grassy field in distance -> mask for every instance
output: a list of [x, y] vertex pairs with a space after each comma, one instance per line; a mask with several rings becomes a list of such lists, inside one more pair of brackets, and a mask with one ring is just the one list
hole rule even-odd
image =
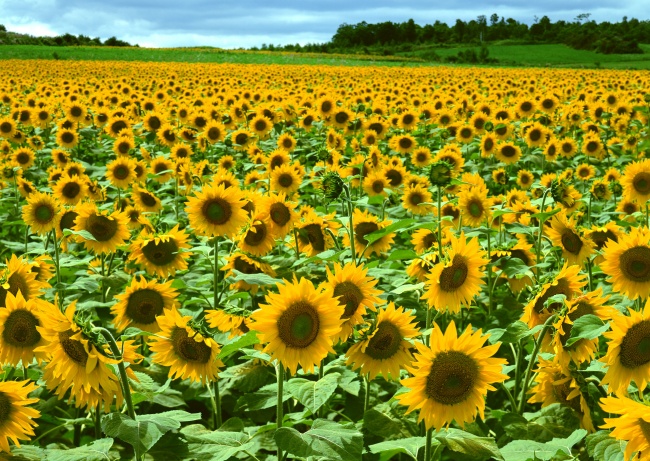
[[[441, 65], [437, 62], [425, 62], [434, 52], [441, 58], [457, 55], [459, 51], [470, 49], [479, 50], [478, 46], [468, 46], [444, 48], [425, 46], [416, 47], [413, 51], [401, 53], [395, 56], [386, 56], [351, 54], [331, 54], [225, 50], [211, 47], [158, 49], [150, 48], [72, 47], [62, 47], [27, 45], [0, 46], [0, 60], [17, 59], [117, 60], [126, 61], [181, 62], [204, 62], [258, 64], [339, 65], [365, 66], [370, 65], [403, 66], [418, 66]], [[554, 44], [530, 45], [498, 45], [488, 45], [490, 57], [499, 60], [495, 65], [507, 66], [560, 67], [589, 68], [601, 67], [606, 68], [617, 68], [650, 69], [650, 45], [640, 45], [646, 54], [633, 55], [601, 54], [590, 51], [576, 50], [564, 45]]]

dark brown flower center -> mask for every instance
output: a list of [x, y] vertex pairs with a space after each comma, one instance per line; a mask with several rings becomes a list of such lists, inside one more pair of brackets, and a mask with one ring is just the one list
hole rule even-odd
[[266, 224], [262, 223], [257, 223], [252, 226], [247, 232], [244, 241], [247, 245], [252, 246], [257, 246], [263, 243], [266, 238], [268, 233], [267, 229]]
[[453, 405], [461, 403], [468, 399], [471, 395], [479, 375], [479, 369], [474, 359], [459, 351], [446, 351], [438, 354], [433, 361], [430, 372], [427, 378], [425, 392], [427, 397], [439, 403], [446, 405]]
[[634, 282], [645, 283], [650, 281], [650, 248], [643, 246], [637, 246], [624, 251], [620, 256], [619, 262], [621, 271], [626, 278]]
[[344, 306], [344, 311], [341, 317], [342, 319], [351, 317], [356, 312], [364, 298], [363, 294], [359, 288], [355, 283], [347, 281], [336, 284], [334, 291], [334, 297], [338, 299], [340, 305]]
[[291, 187], [293, 184], [293, 178], [291, 174], [287, 173], [282, 173], [278, 178], [278, 182], [282, 187], [287, 188]]
[[5, 320], [4, 329], [2, 333], [3, 341], [8, 344], [15, 347], [25, 348], [32, 347], [40, 341], [41, 337], [36, 328], [41, 325], [38, 320], [29, 310], [19, 309], [11, 312]]
[[621, 365], [627, 368], [635, 368], [644, 365], [650, 361], [650, 320], [642, 320], [642, 321], [630, 327], [621, 341], [620, 352], [619, 356]]
[[[564, 278], [559, 279], [556, 285], [551, 285], [539, 298], [536, 302], [534, 307], [535, 313], [542, 313], [545, 309], [544, 305], [547, 300], [553, 296], [558, 294], [562, 294], [566, 296], [567, 300], [571, 299], [573, 293], [571, 292], [570, 287], [568, 281]], [[558, 309], [562, 305], [559, 303], [552, 303], [548, 308], [548, 312], [552, 312]]]
[[320, 327], [320, 320], [317, 312], [314, 306], [305, 301], [297, 301], [290, 305], [288, 309], [284, 311], [278, 320], [277, 325], [280, 338], [287, 347], [292, 348], [305, 348], [315, 341], [318, 335]]
[[46, 224], [50, 222], [54, 219], [55, 215], [55, 211], [49, 203], [38, 203], [34, 209], [34, 216], [37, 221], [41, 224]]
[[365, 236], [380, 229], [377, 224], [373, 222], [361, 222], [355, 226], [355, 230], [354, 231], [356, 239], [363, 244], [366, 245], [369, 243]]
[[102, 215], [94, 214], [89, 216], [86, 222], [86, 230], [91, 233], [96, 240], [100, 242], [105, 242], [111, 240], [116, 234], [118, 230], [118, 222], [114, 219]]
[[468, 268], [467, 263], [464, 257], [460, 255], [455, 255], [450, 266], [443, 269], [440, 275], [439, 283], [442, 290], [448, 292], [454, 292], [464, 284], [468, 274]]
[[271, 205], [270, 210], [270, 216], [273, 222], [279, 226], [283, 226], [287, 224], [291, 219], [291, 215], [290, 211], [288, 207], [282, 203], [276, 202]]
[[175, 327], [171, 335], [171, 340], [175, 354], [181, 359], [186, 362], [205, 364], [209, 362], [212, 350], [203, 341], [199, 342], [188, 335], [187, 331], [183, 328]]
[[66, 198], [71, 200], [76, 198], [80, 193], [81, 191], [81, 187], [78, 183], [74, 182], [67, 182], [62, 189], [62, 193]]
[[147, 288], [135, 291], [128, 296], [126, 311], [126, 316], [134, 322], [147, 325], [155, 322], [156, 316], [162, 314], [164, 307], [164, 300], [162, 296], [158, 291]]
[[634, 176], [633, 181], [633, 186], [636, 191], [640, 194], [645, 195], [650, 194], [650, 173], [640, 172]]
[[392, 323], [388, 321], [383, 321], [377, 326], [377, 330], [368, 343], [365, 352], [365, 354], [376, 360], [387, 360], [394, 356], [399, 350], [402, 340], [399, 329]]
[[71, 329], [58, 334], [59, 341], [64, 351], [69, 358], [78, 365], [85, 366], [89, 356], [85, 349], [83, 344], [78, 340], [69, 338], [75, 334]]
[[568, 252], [575, 255], [579, 254], [584, 244], [579, 235], [567, 228], [561, 237], [561, 242], [564, 249]]
[[223, 199], [218, 197], [207, 200], [202, 207], [202, 213], [206, 220], [210, 222], [211, 224], [220, 225], [227, 223], [230, 219], [232, 215], [232, 209], [230, 203]]
[[154, 240], [150, 240], [142, 249], [143, 254], [149, 262], [157, 266], [165, 266], [172, 263], [176, 260], [178, 253], [178, 247], [174, 239], [170, 238], [165, 241], [159, 240], [159, 243], [156, 244]]

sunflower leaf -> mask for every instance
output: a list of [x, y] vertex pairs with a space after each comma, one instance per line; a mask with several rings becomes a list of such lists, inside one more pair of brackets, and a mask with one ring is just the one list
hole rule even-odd
[[[36, 459], [52, 461], [105, 461], [111, 459], [109, 452], [113, 444], [113, 438], [104, 438], [96, 440], [90, 444], [71, 449], [59, 449], [53, 448], [43, 449], [26, 445], [21, 448], [12, 450], [12, 455], [22, 458], [29, 459]], [[32, 457], [34, 448], [39, 450], [38, 456]]]
[[482, 460], [493, 459], [502, 460], [504, 459], [494, 439], [489, 437], [482, 437], [457, 429], [449, 429], [434, 433], [434, 438], [448, 449], [452, 451], [468, 455], [475, 460]]
[[251, 274], [245, 274], [234, 269], [233, 268], [234, 275], [234, 281], [243, 281], [250, 285], [273, 285], [278, 283], [282, 281], [282, 280], [275, 278], [263, 273]]
[[251, 330], [242, 336], [236, 338], [231, 342], [225, 345], [222, 349], [217, 358], [219, 359], [223, 359], [229, 356], [245, 347], [260, 343], [256, 331]]
[[303, 434], [292, 428], [284, 427], [277, 430], [274, 437], [278, 447], [293, 455], [301, 457], [314, 456], [319, 459], [347, 461], [356, 461], [361, 459], [363, 448], [363, 435], [349, 425], [345, 426], [335, 422], [321, 419], [317, 419], [313, 424], [311, 429]]
[[326, 403], [333, 394], [338, 386], [338, 380], [341, 373], [329, 373], [321, 379], [317, 381], [313, 381], [302, 378], [292, 378], [286, 384], [287, 391], [308, 409], [312, 414], [316, 414], [319, 408]]
[[586, 437], [586, 447], [589, 455], [594, 459], [605, 461], [625, 461], [624, 454], [627, 442], [616, 439], [610, 436], [610, 431], [598, 431], [598, 432], [591, 434]]
[[416, 223], [415, 219], [410, 218], [408, 219], [404, 219], [391, 224], [383, 228], [368, 234], [364, 237], [368, 245], [370, 245], [376, 241], [391, 233], [395, 232], [398, 230], [403, 229]]
[[254, 450], [254, 443], [250, 437], [246, 434], [241, 432], [218, 431], [211, 431], [199, 424], [195, 424], [184, 428], [180, 431], [189, 443], [188, 448], [191, 455], [191, 459], [199, 461], [224, 461], [229, 459], [242, 451]]
[[64, 236], [74, 235], [78, 235], [86, 240], [93, 241], [97, 241], [95, 238], [89, 231], [85, 230], [79, 230], [79, 231], [71, 229], [64, 229], [63, 232]]
[[505, 445], [501, 450], [501, 452], [505, 461], [550, 460], [555, 458], [559, 455], [564, 458], [572, 456], [572, 450], [574, 446], [585, 438], [587, 431], [583, 429], [578, 429], [572, 433], [569, 437], [563, 439], [555, 438], [548, 442], [542, 443], [529, 440], [516, 440]]
[[575, 320], [571, 329], [570, 336], [565, 345], [565, 347], [570, 347], [582, 339], [592, 340], [599, 337], [608, 330], [610, 325], [609, 322], [605, 323], [598, 317], [592, 314], [588, 314], [582, 316]]
[[[394, 456], [402, 453], [407, 455], [417, 461], [418, 452], [423, 448], [426, 442], [425, 437], [412, 437], [379, 443], [369, 446], [371, 453], [377, 454], [381, 454], [380, 459], [393, 459]], [[437, 442], [432, 445], [439, 445], [439, 443]]]

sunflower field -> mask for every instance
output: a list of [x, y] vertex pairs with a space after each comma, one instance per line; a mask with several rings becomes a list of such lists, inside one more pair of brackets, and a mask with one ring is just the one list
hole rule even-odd
[[0, 439], [1, 460], [220, 460], [608, 460], [650, 459], [650, 302], [650, 74], [642, 72], [463, 68], [405, 68], [113, 62], [5, 61], [0, 71]]

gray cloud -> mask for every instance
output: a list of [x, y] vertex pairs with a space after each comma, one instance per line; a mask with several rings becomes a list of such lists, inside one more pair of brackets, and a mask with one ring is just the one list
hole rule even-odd
[[591, 19], [598, 21], [618, 21], [624, 16], [642, 18], [638, 16], [647, 9], [647, 0], [550, 0], [538, 3], [515, 0], [501, 0], [497, 2], [461, 0], [433, 8], [429, 0], [402, 2], [382, 0], [333, 1], [325, 2], [286, 0], [275, 6], [267, 2], [248, 0], [215, 3], [205, 0], [172, 1], [168, 0], [113, 1], [83, 0], [0, 0], [0, 21], [10, 29], [35, 35], [81, 34], [104, 39], [113, 36], [145, 46], [183, 46], [206, 45], [228, 48], [258, 46], [264, 43], [278, 44], [320, 42], [328, 41], [341, 23], [394, 21], [401, 22], [413, 18], [417, 24], [433, 23], [436, 19], [451, 24], [457, 19], [470, 20], [481, 14], [489, 16], [493, 13], [531, 24], [535, 17], [549, 16], [553, 20], [572, 20], [580, 13], [591, 13]]

